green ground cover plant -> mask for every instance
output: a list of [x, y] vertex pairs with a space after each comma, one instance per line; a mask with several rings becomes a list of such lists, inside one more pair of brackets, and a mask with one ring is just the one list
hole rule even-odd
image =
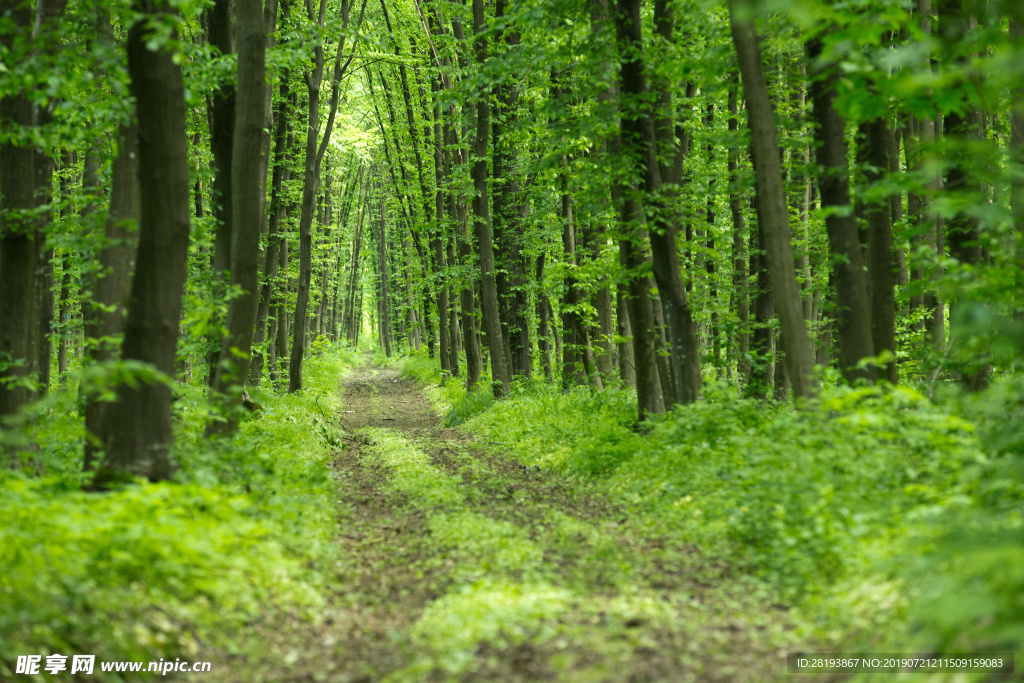
[[41, 477], [14, 470], [0, 470], [0, 504], [6, 512], [0, 534], [0, 677], [12, 676], [15, 654], [93, 653], [100, 659], [148, 659], [193, 656], [213, 645], [233, 652], [245, 646], [244, 625], [269, 610], [286, 609], [311, 614], [322, 602], [322, 568], [334, 551], [336, 489], [328, 462], [339, 435], [334, 416], [341, 408], [337, 380], [353, 362], [353, 353], [334, 346], [310, 358], [305, 390], [292, 395], [269, 389], [252, 393], [261, 408], [244, 421], [238, 436], [220, 443], [201, 439], [206, 417], [206, 387], [176, 384], [176, 456], [180, 466], [174, 482], [153, 484], [139, 481], [104, 494], [82, 492], [76, 462], [81, 463], [81, 419], [72, 409], [59, 420], [45, 423], [38, 435], [39, 446], [31, 465]]
[[[981, 395], [955, 392], [935, 402], [911, 387], [827, 387], [819, 404], [804, 410], [737, 398], [730, 384], [708, 386], [705, 401], [677, 409], [637, 432], [631, 392], [614, 388], [598, 394], [583, 386], [564, 392], [538, 381], [521, 385], [510, 400], [479, 407], [449, 387], [428, 389], [449, 415], [466, 414], [465, 429], [529, 466], [560, 472], [629, 506], [634, 516], [688, 540], [705, 552], [757, 577], [783, 602], [800, 607], [807, 633], [828, 642], [862, 642], [865, 647], [893, 644], [949, 651], [1012, 651], [1024, 644], [1024, 564], [1021, 553], [1021, 396], [1021, 382], [1007, 379]], [[404, 366], [411, 376], [433, 381], [424, 364], [415, 357]]]

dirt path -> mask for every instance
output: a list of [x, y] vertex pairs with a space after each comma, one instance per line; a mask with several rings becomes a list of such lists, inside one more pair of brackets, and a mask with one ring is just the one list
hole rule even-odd
[[273, 634], [273, 648], [285, 654], [278, 663], [262, 667], [258, 679], [277, 681], [533, 681], [772, 681], [784, 677], [784, 645], [792, 639], [784, 612], [765, 608], [750, 591], [677, 540], [656, 534], [622, 508], [580, 491], [580, 485], [524, 467], [453, 429], [443, 429], [419, 387], [395, 370], [364, 365], [343, 386], [345, 445], [333, 463], [340, 481], [339, 538], [342, 554], [335, 572], [334, 593], [315, 628], [300, 614]]

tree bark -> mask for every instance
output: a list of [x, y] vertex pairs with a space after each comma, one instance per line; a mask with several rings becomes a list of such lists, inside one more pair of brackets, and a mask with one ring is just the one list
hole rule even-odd
[[[111, 174], [112, 187], [104, 237], [105, 244], [99, 255], [100, 269], [93, 278], [91, 301], [82, 304], [93, 309], [86, 318], [85, 337], [95, 341], [90, 345], [89, 362], [99, 364], [115, 360], [119, 357], [119, 348], [111, 341], [124, 332], [126, 314], [131, 296], [141, 205], [139, 165], [138, 130], [134, 123], [120, 126], [118, 155], [115, 159]], [[85, 425], [88, 435], [85, 445], [84, 469], [88, 471], [95, 467], [97, 452], [108, 439], [106, 416], [112, 404], [100, 400], [95, 389], [86, 385], [84, 389], [85, 401]]]
[[[236, 85], [233, 79], [227, 79], [209, 95], [209, 117], [213, 175], [212, 188], [214, 227], [214, 241], [212, 259], [214, 274], [214, 292], [216, 297], [222, 298], [226, 295], [227, 277], [231, 262], [232, 237], [234, 223], [232, 219], [232, 157], [236, 119]], [[209, 43], [225, 57], [235, 53], [235, 30], [231, 9], [234, 0], [215, 0], [208, 13], [206, 24]], [[218, 337], [211, 337], [210, 342], [208, 381], [212, 389], [218, 373], [217, 369], [223, 340]]]
[[[474, 225], [479, 253], [483, 315], [492, 373], [494, 395], [497, 399], [508, 394], [510, 389], [508, 369], [505, 363], [506, 353], [504, 349], [497, 295], [491, 225], [489, 212], [487, 155], [490, 129], [490, 109], [488, 88], [484, 88], [476, 104], [476, 121], [475, 160], [472, 169], [475, 193], [473, 200]], [[472, 0], [474, 31], [476, 38], [476, 59], [478, 67], [483, 68], [487, 61], [486, 39], [483, 35], [487, 28], [484, 10], [484, 0]]]
[[[730, 349], [735, 357], [738, 377], [749, 378], [750, 371], [749, 352], [749, 278], [744, 237], [747, 230], [743, 214], [740, 190], [738, 186], [740, 154], [739, 146], [729, 148], [728, 170], [730, 187], [729, 199], [733, 230], [732, 252], [733, 258], [732, 297], [731, 307], [736, 310], [737, 320], [737, 328], [730, 340]], [[728, 124], [729, 131], [734, 134], [739, 130], [738, 105], [738, 86], [734, 81], [729, 90], [729, 108], [730, 116]]]
[[758, 195], [759, 218], [763, 226], [774, 303], [780, 322], [783, 346], [794, 397], [807, 398], [817, 395], [817, 382], [812, 370], [814, 357], [803, 317], [798, 285], [796, 281], [788, 213], [783, 183], [777, 132], [775, 127], [774, 112], [763, 73], [759, 42], [754, 21], [754, 6], [750, 0], [730, 0], [729, 6], [733, 39], [738, 55], [742, 81], [746, 98]]
[[[650, 238], [654, 277], [658, 287], [670, 356], [669, 366], [674, 394], [665, 396], [664, 402], [688, 404], [696, 400], [701, 390], [701, 374], [696, 335], [681, 273], [676, 242], [677, 226], [667, 218], [665, 202], [662, 196], [662, 178], [654, 123], [647, 107], [638, 105], [647, 97], [647, 79], [643, 57], [640, 0], [619, 0], [616, 27], [620, 50], [621, 97], [629, 108], [620, 107], [621, 152], [637, 166], [642, 180], [641, 187], [629, 190], [642, 196], [629, 200], [637, 203], [639, 212], [633, 220], [638, 221], [644, 215], [643, 202], [650, 206]], [[636, 333], [643, 334], [643, 318], [634, 316], [631, 308], [631, 321]], [[640, 363], [637, 362], [638, 392], [642, 383]], [[662, 146], [672, 146], [665, 135]], [[636, 352], [642, 351], [634, 340]]]
[[239, 292], [230, 302], [227, 317], [227, 334], [222, 342], [211, 393], [211, 402], [217, 412], [206, 426], [206, 436], [237, 432], [245, 383], [248, 378], [259, 296], [259, 273], [258, 266], [265, 193], [264, 187], [263, 130], [267, 115], [267, 86], [265, 78], [266, 31], [261, 0], [235, 0], [235, 15], [239, 39], [236, 114], [231, 174], [232, 223], [230, 271], [231, 283]]
[[874, 381], [878, 372], [871, 366], [858, 369], [857, 364], [862, 358], [875, 356], [872, 334], [871, 306], [869, 301], [864, 259], [850, 195], [848, 159], [846, 137], [846, 122], [838, 113], [834, 105], [839, 76], [835, 65], [821, 62], [823, 45], [819, 39], [807, 44], [811, 82], [809, 87], [816, 122], [815, 139], [818, 145], [817, 159], [821, 169], [818, 179], [822, 210], [828, 210], [826, 221], [832, 264], [832, 281], [836, 298], [834, 310], [839, 368], [848, 382], [860, 378]]
[[[30, 400], [31, 392], [24, 381], [29, 375], [33, 336], [33, 314], [35, 302], [35, 271], [38, 259], [35, 231], [27, 215], [34, 205], [34, 175], [35, 153], [31, 146], [7, 140], [0, 144], [0, 221], [0, 306], [0, 418], [12, 415]], [[0, 119], [5, 126], [30, 127], [33, 121], [32, 104], [26, 92], [16, 92], [0, 99]], [[4, 51], [12, 50], [16, 31], [27, 35], [32, 29], [32, 17], [29, 3], [6, 0], [0, 6], [0, 13], [5, 14], [17, 29], [4, 31], [2, 37]]]
[[[168, 479], [173, 469], [168, 452], [173, 439], [171, 424], [171, 387], [167, 382], [173, 373], [183, 291], [186, 276], [189, 233], [189, 180], [183, 74], [169, 43], [153, 51], [147, 44], [156, 38], [151, 23], [142, 18], [129, 29], [127, 48], [131, 92], [137, 103], [139, 153], [140, 221], [138, 254], [123, 345], [123, 357], [146, 365], [165, 376], [148, 378], [133, 385], [122, 384], [117, 387], [117, 399], [108, 409], [106, 456], [94, 483], [101, 486], [123, 476], [122, 471], [154, 480]], [[164, 3], [153, 0], [136, 0], [132, 8], [153, 16], [169, 10]]]
[[[962, 197], [973, 203], [979, 200], [972, 196], [980, 193], [982, 188], [970, 170], [971, 163], [975, 163], [967, 146], [970, 141], [984, 139], [982, 111], [968, 101], [966, 90], [975, 88], [978, 84], [956, 83], [951, 88], [966, 91], [959, 95], [961, 106], [946, 114], [943, 123], [943, 133], [947, 143], [947, 162], [949, 166], [944, 187], [950, 195]], [[950, 255], [969, 269], [984, 262], [979, 223], [976, 217], [961, 209], [946, 222], [946, 238]], [[945, 46], [952, 47], [968, 38], [971, 31], [971, 20], [961, 0], [939, 0], [939, 23]], [[988, 386], [992, 367], [974, 358], [960, 364], [959, 372], [963, 383], [970, 391], [980, 391]], [[961, 55], [954, 61], [965, 62], [967, 58]]]
[[[262, 345], [267, 338], [267, 327], [271, 304], [274, 294], [278, 268], [280, 245], [286, 238], [280, 231], [281, 220], [284, 216], [284, 209], [281, 195], [284, 182], [290, 178], [290, 172], [285, 163], [285, 153], [290, 135], [288, 77], [287, 71], [281, 81], [281, 103], [278, 109], [275, 137], [274, 158], [271, 185], [271, 201], [269, 209], [269, 220], [263, 277], [257, 313], [257, 324], [253, 345]], [[260, 351], [254, 353], [250, 369], [249, 383], [255, 386], [260, 386], [265, 353]]]
[[[354, 0], [342, 0], [340, 9], [342, 18], [342, 36], [339, 42], [333, 68], [330, 110], [322, 139], [320, 139], [320, 89], [323, 81], [324, 61], [323, 45], [318, 42], [314, 49], [314, 62], [311, 70], [305, 73], [309, 102], [307, 118], [303, 188], [299, 230], [300, 236], [300, 267], [293, 327], [293, 337], [289, 367], [289, 394], [302, 389], [302, 365], [305, 351], [312, 270], [312, 228], [316, 196], [319, 189], [320, 166], [327, 149], [334, 124], [340, 97], [340, 82], [351, 60], [351, 55], [343, 65], [342, 58], [345, 45], [350, 11]], [[321, 0], [317, 17], [313, 17], [311, 0], [307, 5], [308, 19], [322, 28], [325, 20], [326, 0]], [[361, 24], [366, 4], [364, 0], [358, 23]]]
[[[891, 207], [887, 201], [879, 201], [864, 207], [864, 214], [867, 221], [869, 234], [869, 264], [872, 342], [876, 355], [887, 349], [893, 356], [893, 360], [886, 364], [884, 371], [886, 379], [893, 384], [897, 383], [898, 375], [895, 359], [895, 287], [893, 245], [891, 219]], [[883, 116], [861, 125], [864, 136], [864, 153], [868, 166], [864, 178], [871, 184], [883, 179], [884, 170], [890, 168], [887, 145], [887, 123]]]

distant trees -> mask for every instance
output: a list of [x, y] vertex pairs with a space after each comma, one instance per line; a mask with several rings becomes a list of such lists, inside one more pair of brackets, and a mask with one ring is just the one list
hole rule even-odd
[[1016, 3], [919, 0], [911, 7], [884, 2], [775, 4], [730, 0], [717, 12], [695, 12], [682, 2], [620, 0], [442, 3], [238, 1], [178, 11], [155, 0], [85, 7], [44, 0], [3, 4], [5, 70], [0, 82], [0, 417], [10, 435], [30, 429], [35, 402], [53, 384], [77, 377], [87, 432], [83, 463], [109, 482], [125, 471], [161, 479], [173, 470], [171, 399], [175, 381], [209, 385], [208, 435], [232, 433], [243, 418], [246, 385], [302, 390], [303, 359], [326, 343], [356, 344], [372, 334], [388, 354], [423, 346], [449, 376], [504, 396], [528, 377], [592, 387], [635, 386], [639, 418], [698, 400], [709, 383], [729, 381], [747, 397], [812, 397], [829, 366], [850, 383], [947, 377], [975, 389], [1015, 362], [986, 341], [994, 328], [1020, 314], [1021, 195], [1021, 10]]

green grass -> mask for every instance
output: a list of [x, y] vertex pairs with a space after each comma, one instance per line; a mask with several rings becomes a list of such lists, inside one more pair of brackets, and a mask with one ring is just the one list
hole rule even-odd
[[1024, 637], [1024, 546], [1021, 542], [1022, 510], [1020, 414], [1024, 389], [999, 386], [972, 403], [936, 405], [911, 388], [829, 388], [817, 408], [803, 411], [738, 398], [724, 388], [709, 387], [706, 400], [656, 419], [645, 433], [635, 431], [635, 395], [615, 389], [597, 395], [582, 387], [565, 392], [534, 383], [510, 399], [496, 403], [467, 421], [464, 428], [525, 464], [563, 473], [629, 507], [634, 515], [699, 547], [707, 558], [721, 558], [736, 571], [759, 578], [782, 601], [802, 608], [810, 636], [833, 642], [955, 648], [964, 651], [1020, 650]]
[[336, 490], [328, 457], [339, 436], [331, 418], [340, 408], [336, 384], [352, 357], [336, 349], [307, 360], [304, 392], [290, 395], [261, 391], [252, 392], [264, 410], [246, 420], [234, 440], [215, 444], [200, 438], [206, 416], [205, 387], [176, 386], [176, 457], [180, 465], [176, 482], [152, 484], [141, 481], [105, 494], [81, 492], [81, 419], [73, 409], [46, 424], [38, 434], [39, 449], [30, 465], [43, 476], [8, 470], [0, 471], [0, 504], [6, 513], [0, 533], [0, 678], [13, 675], [14, 656], [19, 653], [92, 653], [102, 660], [192, 656], [213, 646], [235, 651], [247, 640], [241, 635], [246, 624], [274, 609], [313, 614], [322, 603], [322, 571], [334, 551]]

